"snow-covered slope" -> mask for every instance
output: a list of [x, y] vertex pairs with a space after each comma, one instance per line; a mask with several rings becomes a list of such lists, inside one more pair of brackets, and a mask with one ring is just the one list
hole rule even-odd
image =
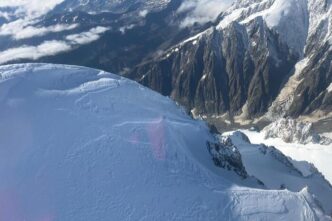
[[296, 161], [286, 156], [280, 151], [273, 147], [260, 144], [251, 144], [249, 138], [243, 139], [246, 136], [240, 132], [235, 132], [228, 135], [234, 146], [238, 149], [242, 156], [243, 163], [249, 175], [255, 176], [265, 184], [267, 188], [274, 189], [287, 189], [293, 191], [300, 191], [305, 188], [314, 195], [316, 200], [323, 208], [327, 213], [332, 212], [332, 186], [317, 170], [314, 166], [304, 161]]
[[[303, 53], [309, 29], [309, 11], [313, 17], [318, 6], [322, 6], [322, 2], [316, 2], [309, 0], [312, 8], [308, 8], [308, 0], [234, 0], [232, 5], [224, 11], [220, 11], [221, 15], [216, 29], [224, 29], [236, 22], [237, 22], [243, 25], [247, 25], [251, 22], [258, 18], [262, 18], [268, 27], [278, 33], [283, 41], [295, 51], [300, 54]], [[207, 33], [206, 31], [196, 36], [196, 38]], [[310, 31], [315, 31], [313, 26]]]
[[331, 168], [332, 150], [332, 145], [323, 145], [310, 143], [305, 145], [297, 143], [287, 143], [282, 140], [282, 138], [271, 138], [265, 139], [265, 136], [263, 132], [257, 132], [244, 130], [243, 132], [248, 136], [252, 143], [257, 144], [263, 143], [267, 145], [271, 145], [274, 146], [281, 151], [286, 155], [298, 161], [306, 161], [314, 164], [317, 169], [323, 174], [330, 183], [332, 183], [332, 172]]
[[218, 26], [220, 28], [225, 28], [235, 21], [244, 24], [250, 23], [250, 22], [259, 17], [263, 18], [269, 28], [277, 32], [281, 37], [284, 42], [299, 54], [303, 54], [305, 50], [305, 46], [315, 34], [317, 38], [315, 41], [319, 40], [322, 45], [331, 38], [330, 24], [329, 20], [331, 19], [331, 2], [328, 0], [252, 0], [237, 0], [227, 11], [223, 13], [224, 18], [221, 21]]
[[283, 40], [294, 50], [300, 54], [302, 54], [306, 40], [308, 31], [308, 19], [307, 0], [265, 0], [255, 1], [251, 0], [247, 1], [237, 0], [224, 14], [225, 18], [219, 23], [218, 28], [225, 28], [233, 22], [236, 21], [245, 24], [259, 17], [263, 18], [269, 28], [273, 29], [278, 32]]
[[205, 124], [191, 119], [169, 99], [162, 96], [133, 82], [105, 72], [79, 67], [55, 65], [23, 64], [0, 67], [0, 78], [0, 220], [12, 221], [27, 220], [202, 220], [331, 220], [322, 214], [307, 191], [295, 192], [284, 190], [268, 190], [254, 189], [242, 186], [228, 171], [215, 167], [207, 148], [207, 142], [216, 142]]

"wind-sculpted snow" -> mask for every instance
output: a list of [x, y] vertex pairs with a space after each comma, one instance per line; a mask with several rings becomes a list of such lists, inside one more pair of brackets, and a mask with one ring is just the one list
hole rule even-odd
[[69, 66], [38, 64], [0, 66], [0, 220], [12, 221], [25, 220], [43, 221], [90, 220], [275, 220], [329, 220], [310, 199], [310, 194], [303, 192], [255, 189], [244, 186], [241, 178], [234, 173], [215, 166], [206, 147], [206, 142], [217, 142], [209, 132], [209, 128], [202, 122], [192, 120], [172, 101], [136, 83], [108, 73], [91, 69]]

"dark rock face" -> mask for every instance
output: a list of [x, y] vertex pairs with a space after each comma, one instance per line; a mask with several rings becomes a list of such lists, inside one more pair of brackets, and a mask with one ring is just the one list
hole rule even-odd
[[242, 158], [240, 153], [237, 148], [232, 142], [231, 138], [227, 137], [223, 137], [220, 142], [221, 143], [209, 143], [208, 141], [207, 146], [208, 150], [211, 155], [214, 162], [216, 166], [232, 171], [233, 171], [241, 177], [244, 178], [248, 178], [248, 175], [242, 162]]
[[[194, 109], [196, 114], [206, 114], [210, 115], [227, 113], [231, 116], [243, 114], [244, 117], [253, 118], [265, 114], [270, 106], [276, 101], [274, 108], [282, 112], [281, 116], [299, 117], [299, 115], [310, 114], [318, 110], [328, 113], [332, 111], [332, 92], [327, 89], [332, 82], [332, 50], [330, 36], [330, 30], [331, 19], [326, 16], [332, 6], [330, 1], [324, 3], [312, 1], [302, 3], [294, 8], [294, 16], [285, 17], [279, 28], [274, 28], [266, 24], [266, 20], [259, 16], [248, 22], [241, 22], [262, 8], [269, 8], [274, 1], [269, 1], [265, 4], [259, 1], [259, 7], [247, 7], [255, 2], [247, 0], [247, 4], [237, 0], [233, 8], [241, 7], [245, 8], [237, 19], [221, 28], [216, 25], [206, 30], [199, 36], [186, 41], [167, 50], [164, 54], [138, 66], [131, 71], [128, 76], [160, 92], [165, 95], [170, 96], [189, 109]], [[290, 102], [278, 109], [279, 103], [276, 98], [286, 84], [295, 71], [300, 72], [298, 78], [300, 83], [286, 97]], [[309, 60], [303, 70], [298, 71], [295, 65], [304, 58]], [[222, 24], [228, 12], [220, 15], [218, 19]], [[316, 14], [321, 14], [323, 19], [319, 20]], [[291, 18], [297, 21], [288, 22]]]
[[173, 48], [160, 57], [137, 67], [130, 73], [130, 77], [151, 88], [173, 98], [189, 109], [195, 108], [199, 113], [217, 114], [228, 112], [235, 114], [241, 113], [243, 106], [247, 103], [247, 110], [249, 116], [255, 116], [264, 113], [275, 98], [289, 75], [298, 58], [297, 54], [292, 54], [288, 47], [279, 40], [278, 34], [268, 29], [265, 23], [261, 18], [257, 18], [246, 27], [235, 22], [225, 29], [221, 30], [211, 28], [195, 41], [190, 41]]
[[302, 96], [295, 96], [292, 104], [289, 111], [289, 115], [293, 116], [297, 116], [302, 113], [309, 114], [318, 109], [324, 110], [328, 112], [332, 110], [332, 93], [327, 91], [326, 88], [328, 88], [332, 81], [332, 51], [327, 43], [325, 45], [313, 53], [312, 59], [308, 65], [302, 73], [301, 78], [304, 79], [296, 89], [295, 93]]

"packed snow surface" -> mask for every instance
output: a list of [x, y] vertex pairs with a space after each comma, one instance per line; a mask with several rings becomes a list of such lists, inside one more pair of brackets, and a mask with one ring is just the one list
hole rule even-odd
[[215, 166], [207, 149], [207, 141], [214, 142], [214, 138], [205, 124], [191, 119], [169, 99], [162, 96], [133, 82], [105, 72], [80, 67], [40, 64], [0, 66], [0, 220], [11, 221], [26, 221], [107, 220], [330, 220], [316, 207], [307, 191], [293, 192], [286, 190], [265, 190], [246, 187], [232, 181], [231, 173]]

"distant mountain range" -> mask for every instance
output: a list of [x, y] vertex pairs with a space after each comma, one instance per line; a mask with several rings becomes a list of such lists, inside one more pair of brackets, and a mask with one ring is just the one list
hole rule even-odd
[[332, 97], [331, 89], [332, 75], [332, 66], [331, 1], [318, 1], [294, 0], [290, 1], [270, 0], [268, 1], [238, 1], [219, 17], [217, 24], [173, 47], [159, 57], [138, 66], [131, 72], [131, 76], [137, 76], [137, 80], [164, 94], [169, 95], [191, 109], [197, 114], [220, 114], [227, 113], [240, 116], [244, 119], [258, 117], [268, 112], [267, 116], [271, 119], [281, 116], [288, 116], [297, 117], [303, 114], [312, 114], [331, 113]]
[[[30, 61], [74, 64], [103, 69], [129, 77], [165, 95], [170, 96], [183, 105], [195, 115], [226, 115], [232, 119], [240, 121], [262, 117], [269, 120], [281, 117], [307, 115], [318, 118], [330, 116], [332, 108], [332, 0], [265, 0], [227, 1], [223, 3], [216, 1], [193, 1], [189, 4], [186, 0], [146, 1], [101, 1], [55, 0], [45, 3], [45, 7], [34, 7], [34, 1], [30, 4], [0, 3], [0, 51], [0, 63], [4, 64]], [[214, 16], [207, 17], [200, 11], [208, 11]]]

